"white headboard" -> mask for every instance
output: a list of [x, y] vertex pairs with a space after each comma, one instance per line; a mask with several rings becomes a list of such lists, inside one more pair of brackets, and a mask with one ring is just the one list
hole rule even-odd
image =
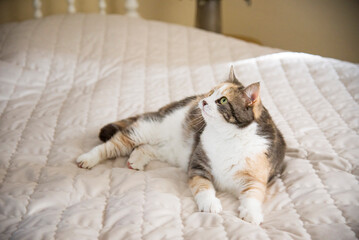
[[[138, 0], [125, 0], [125, 3], [126, 15], [132, 17], [139, 17], [139, 15], [137, 11], [137, 9], [139, 5], [137, 1]], [[34, 12], [34, 17], [37, 18], [42, 18], [43, 15], [42, 10], [42, 4], [41, 0], [33, 0]], [[71, 14], [76, 13], [75, 0], [67, 0], [68, 6], [68, 13]], [[106, 14], [106, 9], [107, 5], [105, 0], [98, 0], [99, 7], [101, 15], [102, 14]]]

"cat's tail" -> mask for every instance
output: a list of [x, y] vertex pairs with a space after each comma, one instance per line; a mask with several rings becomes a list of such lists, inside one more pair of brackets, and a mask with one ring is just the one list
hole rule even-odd
[[119, 131], [122, 129], [117, 125], [114, 123], [110, 123], [101, 128], [99, 135], [100, 140], [104, 142], [108, 141], [114, 135]]
[[100, 132], [99, 133], [99, 137], [101, 141], [105, 142], [112, 138], [118, 131], [122, 131], [126, 129], [130, 126], [135, 122], [137, 121], [138, 117], [139, 116], [134, 116], [136, 117], [132, 117], [115, 122], [108, 124], [101, 128]]

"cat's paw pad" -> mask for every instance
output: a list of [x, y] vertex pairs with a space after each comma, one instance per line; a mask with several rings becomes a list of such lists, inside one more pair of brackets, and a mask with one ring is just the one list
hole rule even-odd
[[145, 167], [149, 161], [147, 156], [139, 151], [138, 150], [134, 150], [131, 154], [127, 162], [127, 165], [129, 169], [138, 170], [143, 171]]
[[79, 156], [76, 161], [78, 165], [78, 167], [83, 168], [90, 169], [96, 165], [99, 161], [96, 157], [89, 155], [91, 154], [86, 153]]
[[208, 193], [208, 189], [207, 191], [203, 191], [198, 193], [195, 197], [198, 207], [199, 211], [205, 212], [216, 213], [220, 213], [222, 210], [222, 206], [220, 200], [212, 193]]
[[244, 220], [251, 223], [258, 225], [262, 223], [263, 221], [263, 216], [261, 207], [261, 203], [257, 200], [256, 199], [248, 198], [249, 199], [244, 199], [238, 209], [239, 211], [239, 217]]
[[144, 170], [146, 164], [145, 162], [140, 160], [133, 161], [132, 162], [130, 158], [127, 163], [128, 168], [130, 169], [142, 171]]

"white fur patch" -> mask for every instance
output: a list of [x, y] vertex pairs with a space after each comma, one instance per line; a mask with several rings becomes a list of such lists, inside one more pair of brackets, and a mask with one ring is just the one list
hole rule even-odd
[[119, 155], [119, 151], [111, 141], [106, 141], [108, 142], [99, 145], [95, 147], [90, 151], [87, 153], [80, 155], [76, 161], [77, 162], [79, 167], [84, 168], [90, 169], [102, 161], [111, 158], [115, 157]]
[[257, 123], [254, 122], [248, 126], [240, 130], [237, 126], [228, 123], [214, 127], [210, 123], [205, 129], [201, 137], [203, 147], [206, 152], [211, 164], [212, 174], [215, 180], [215, 184], [218, 189], [233, 192], [238, 196], [243, 189], [245, 187], [239, 182], [234, 181], [234, 177], [237, 172], [246, 168], [246, 157], [250, 158], [255, 157], [258, 153], [262, 153], [268, 149], [268, 140], [256, 134], [257, 128]]
[[238, 209], [239, 211], [239, 217], [248, 222], [258, 225], [263, 222], [263, 217], [261, 205], [262, 205], [261, 202], [254, 198], [245, 198], [241, 200], [241, 204]]
[[76, 162], [77, 162], [79, 167], [84, 168], [90, 169], [95, 166], [100, 162], [99, 153], [98, 155], [97, 150], [95, 147], [94, 149], [87, 153], [81, 155], [77, 158]]
[[[185, 134], [183, 126], [185, 119], [189, 110], [190, 106], [186, 106], [175, 110], [171, 113], [167, 115], [160, 121], [143, 120], [143, 119], [136, 122], [130, 137], [142, 150], [135, 149], [130, 155], [130, 157], [128, 161], [129, 167], [139, 170], [143, 170], [145, 166], [150, 160], [155, 159], [168, 162], [173, 165], [178, 166], [187, 171], [191, 151], [192, 153], [193, 139], [191, 135], [189, 138]], [[80, 167], [89, 169], [93, 167], [103, 160], [121, 155], [122, 150], [117, 148], [118, 144], [115, 146], [110, 140], [105, 143], [97, 146], [87, 153], [81, 155], [76, 161]]]
[[185, 137], [183, 125], [184, 122], [190, 107], [189, 106], [185, 106], [169, 114], [160, 122], [142, 120], [136, 123], [137, 125], [135, 132], [135, 135], [130, 135], [136, 139], [136, 142], [140, 142], [145, 145], [149, 145], [153, 154], [155, 155], [158, 160], [167, 162], [173, 165], [178, 166], [185, 170], [187, 169], [190, 155], [192, 150], [193, 139], [188, 139]]
[[[203, 106], [203, 101], [200, 101], [199, 106], [202, 110], [203, 116], [207, 124], [201, 136], [201, 140], [204, 149], [210, 161], [214, 183], [217, 189], [232, 192], [241, 198], [241, 193], [246, 186], [244, 180], [235, 178], [237, 172], [245, 170], [247, 162], [245, 158], [254, 158], [259, 154], [267, 151], [269, 144], [268, 140], [257, 134], [258, 123], [254, 122], [244, 128], [239, 128], [236, 125], [228, 123], [219, 112], [215, 101], [221, 97], [226, 85], [224, 85], [210, 96], [204, 99], [208, 103]], [[263, 221], [263, 217], [261, 207], [261, 203], [256, 199], [249, 198], [242, 200], [239, 209], [240, 213], [240, 217], [247, 221], [255, 224], [259, 224]]]
[[215, 196], [215, 192], [214, 189], [210, 189], [208, 190], [200, 191], [199, 193], [195, 195], [195, 199], [199, 210], [200, 211], [215, 213], [220, 213], [222, 210], [222, 206], [220, 200]]

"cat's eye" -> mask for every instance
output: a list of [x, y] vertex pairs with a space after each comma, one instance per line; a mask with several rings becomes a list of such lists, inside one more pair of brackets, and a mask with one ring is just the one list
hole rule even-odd
[[222, 97], [219, 101], [221, 105], [222, 103], [222, 105], [227, 103], [228, 101], [226, 97]]

